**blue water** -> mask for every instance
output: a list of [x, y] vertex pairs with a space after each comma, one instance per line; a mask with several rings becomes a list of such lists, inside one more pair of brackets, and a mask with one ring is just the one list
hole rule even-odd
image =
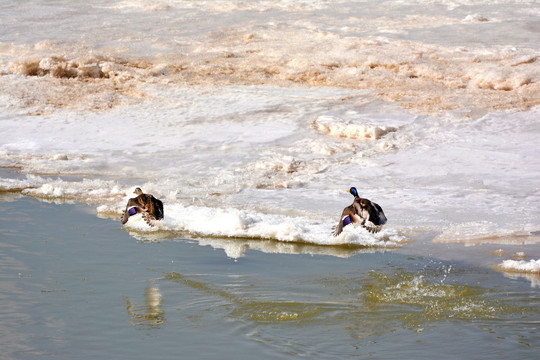
[[303, 357], [322, 359], [339, 359], [357, 357], [396, 359], [414, 358], [483, 359], [534, 358], [540, 347], [540, 289], [532, 287], [526, 278], [511, 279], [494, 270], [463, 261], [443, 260], [429, 256], [410, 254], [419, 251], [413, 246], [407, 250], [362, 253], [346, 258], [330, 256], [272, 254], [249, 250], [238, 260], [229, 259], [222, 250], [180, 238], [151, 242], [139, 242], [121, 229], [120, 222], [97, 218], [86, 205], [52, 204], [4, 193], [1, 198], [0, 343], [3, 359], [254, 359], [289, 359]]

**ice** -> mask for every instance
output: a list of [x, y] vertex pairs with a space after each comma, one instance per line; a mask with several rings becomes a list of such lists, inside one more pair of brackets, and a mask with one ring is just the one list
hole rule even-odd
[[540, 274], [540, 260], [535, 260], [533, 259], [528, 261], [524, 260], [505, 260], [497, 267], [504, 271], [521, 273], [525, 273]]
[[[540, 14], [535, 1], [388, 1], [383, 8], [378, 2], [297, 0], [234, 1], [102, 1], [97, 4], [69, 1], [2, 4], [0, 39], [0, 131], [0, 166], [20, 169], [27, 179], [0, 179], [0, 191], [15, 191], [51, 201], [80, 201], [96, 205], [99, 215], [117, 219], [136, 185], [164, 200], [166, 218], [155, 229], [133, 216], [124, 229], [138, 233], [180, 232], [195, 237], [265, 239], [288, 243], [381, 247], [400, 246], [412, 232], [430, 231], [436, 234], [435, 241], [474, 244], [490, 241], [538, 241], [540, 164], [538, 160], [540, 69], [537, 25]], [[343, 209], [353, 201], [345, 191], [352, 186], [384, 208], [389, 220], [382, 233], [373, 235], [351, 226], [337, 239], [329, 236]], [[227, 244], [232, 258], [243, 250]]]

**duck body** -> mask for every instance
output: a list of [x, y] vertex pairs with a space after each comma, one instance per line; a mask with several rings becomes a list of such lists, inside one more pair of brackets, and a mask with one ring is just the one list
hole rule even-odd
[[150, 226], [154, 226], [154, 222], [158, 220], [162, 220], [164, 217], [163, 205], [162, 201], [156, 198], [152, 195], [143, 193], [140, 188], [136, 188], [134, 193], [138, 195], [137, 197], [129, 199], [123, 214], [122, 220], [122, 224], [126, 224], [129, 219], [129, 217], [138, 213], [142, 213], [143, 217]]
[[338, 235], [342, 232], [344, 227], [351, 223], [359, 223], [370, 232], [375, 233], [379, 232], [387, 221], [387, 219], [381, 207], [377, 204], [367, 199], [359, 197], [356, 188], [352, 187], [349, 191], [354, 197], [354, 200], [352, 204], [344, 209], [340, 218], [340, 220], [334, 231], [334, 236]]

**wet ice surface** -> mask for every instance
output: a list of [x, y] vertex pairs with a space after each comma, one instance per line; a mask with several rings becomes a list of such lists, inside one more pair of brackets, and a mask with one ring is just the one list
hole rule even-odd
[[[538, 229], [538, 168], [536, 144], [538, 129], [534, 108], [527, 112], [489, 114], [477, 119], [445, 119], [408, 115], [388, 105], [385, 114], [372, 113], [371, 105], [361, 106], [340, 99], [349, 92], [337, 89], [280, 89], [235, 87], [214, 89], [209, 97], [206, 88], [187, 89], [168, 103], [151, 103], [113, 109], [105, 113], [75, 113], [62, 111], [43, 117], [13, 116], [3, 120], [2, 126], [10, 136], [4, 139], [2, 165], [21, 167], [24, 172], [38, 174], [79, 174], [87, 179], [69, 182], [32, 175], [20, 181], [2, 180], [1, 188], [22, 190], [26, 194], [38, 197], [76, 200], [95, 203], [100, 213], [119, 214], [136, 185], [164, 200], [168, 209], [163, 230], [193, 231], [202, 217], [234, 215], [242, 231], [230, 226], [209, 228], [203, 235], [265, 237], [302, 240], [314, 243], [327, 243], [331, 227], [337, 223], [341, 210], [353, 200], [344, 191], [353, 185], [360, 189], [360, 194], [379, 203], [389, 218], [387, 229], [399, 237], [418, 230], [439, 231], [441, 241], [458, 241], [510, 236], [532, 237]], [[255, 223], [271, 223], [278, 214], [293, 226], [280, 237], [249, 226]], [[190, 93], [193, 100], [185, 106], [181, 103]], [[228, 106], [214, 103], [220, 99], [229, 102]], [[208, 108], [196, 108], [214, 100]]]
[[[2, 267], [0, 271], [2, 306], [0, 331], [3, 356], [9, 359], [54, 357], [59, 359], [107, 357], [141, 359], [159, 354], [162, 359], [182, 357], [215, 359], [250, 358], [253, 352], [266, 359], [312, 356], [329, 360], [357, 355], [400, 359], [412, 356], [426, 357], [443, 353], [448, 358], [462, 357], [465, 348], [470, 358], [530, 357], [538, 351], [537, 324], [540, 319], [538, 278], [533, 275], [512, 277], [478, 264], [475, 254], [462, 261], [451, 258], [463, 245], [435, 245], [428, 241], [423, 253], [407, 245], [398, 250], [361, 251], [353, 248], [334, 247], [335, 255], [327, 247], [302, 244], [290, 245], [287, 251], [271, 253], [248, 248], [243, 257], [234, 260], [227, 256], [218, 244], [232, 240], [209, 239], [199, 243], [178, 237], [158, 242], [137, 241], [119, 228], [116, 222], [96, 218], [87, 206], [50, 204], [3, 193], [2, 198]], [[425, 252], [444, 253], [445, 257], [429, 256]], [[453, 341], [459, 341], [461, 347], [457, 350]], [[260, 247], [270, 246], [260, 239]]]

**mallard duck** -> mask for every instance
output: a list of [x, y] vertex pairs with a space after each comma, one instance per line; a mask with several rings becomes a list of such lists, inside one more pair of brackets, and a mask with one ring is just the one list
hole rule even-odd
[[160, 220], [164, 218], [163, 204], [162, 201], [149, 194], [144, 194], [141, 188], [137, 187], [134, 192], [134, 194], [139, 195], [135, 198], [130, 198], [123, 213], [122, 224], [124, 224], [128, 221], [129, 217], [138, 213], [141, 213], [148, 225], [153, 226], [156, 220]]
[[367, 199], [359, 197], [356, 187], [352, 187], [346, 191], [350, 193], [354, 196], [354, 200], [352, 204], [344, 209], [340, 218], [340, 220], [334, 231], [334, 237], [340, 234], [345, 226], [351, 223], [359, 223], [370, 232], [375, 233], [379, 232], [387, 221], [387, 219], [381, 207], [377, 204]]

